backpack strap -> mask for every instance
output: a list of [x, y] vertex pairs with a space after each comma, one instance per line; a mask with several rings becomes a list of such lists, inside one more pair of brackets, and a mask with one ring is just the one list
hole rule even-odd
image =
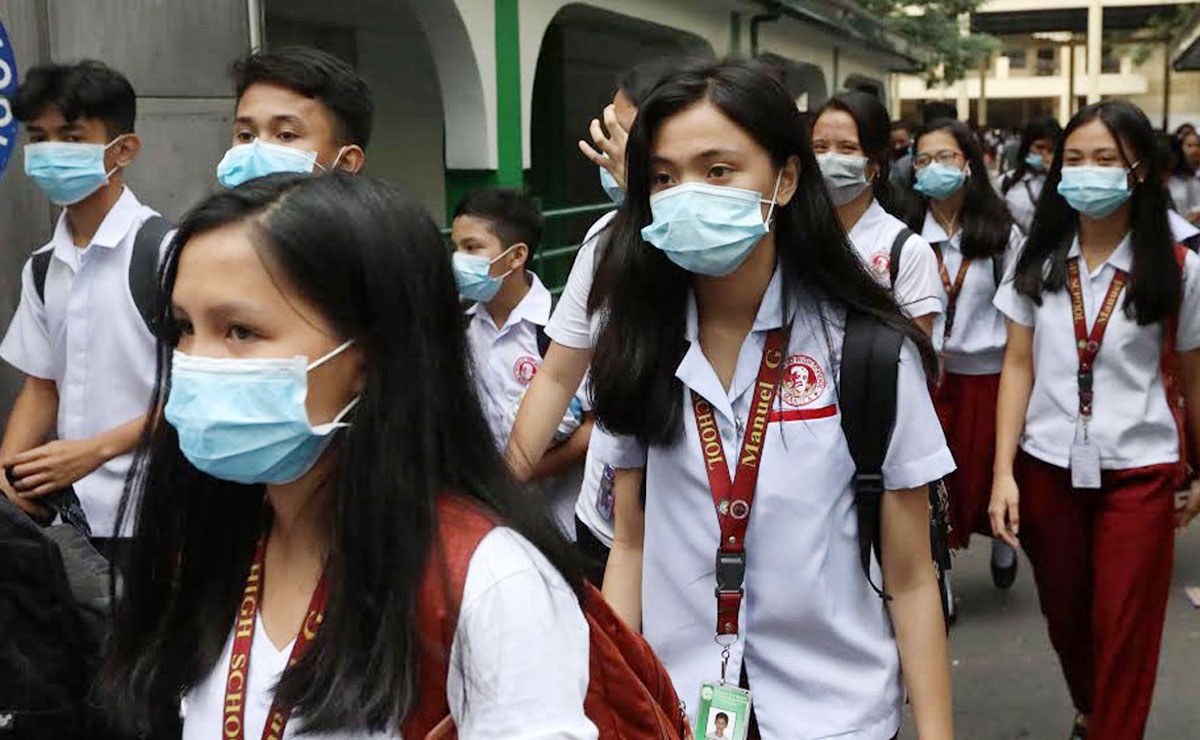
[[539, 356], [544, 359], [549, 348], [551, 340], [546, 331], [546, 326], [536, 326], [536, 337]]
[[1006, 265], [1004, 261], [1005, 253], [1001, 253], [992, 255], [992, 269], [994, 282], [997, 289], [1001, 286], [1003, 279]]
[[48, 250], [34, 254], [31, 259], [31, 267], [33, 280], [36, 292], [43, 305], [45, 304], [45, 294], [47, 277], [49, 266], [53, 257], [53, 249]]
[[134, 302], [147, 328], [153, 336], [157, 336], [156, 329], [158, 310], [160, 251], [162, 243], [168, 233], [176, 227], [162, 216], [156, 215], [146, 220], [139, 229], [135, 238], [129, 268], [129, 287]]
[[896, 281], [898, 276], [903, 246], [914, 233], [910, 228], [904, 227], [896, 236], [891, 246], [889, 264], [889, 272], [891, 287], [894, 291]]
[[880, 559], [881, 507], [885, 483], [882, 470], [895, 423], [898, 364], [904, 334], [867, 314], [851, 311], [847, 318], [842, 350], [839, 389], [842, 428], [856, 468], [853, 485], [858, 526], [860, 564], [873, 589], [882, 597], [887, 598], [882, 589], [871, 580], [870, 566], [872, 549]]
[[436, 728], [444, 727], [450, 714], [446, 694], [446, 685], [451, 653], [463, 591], [471, 559], [479, 544], [496, 525], [495, 517], [480, 505], [460, 496], [445, 494], [438, 497], [436, 508], [436, 531], [422, 583], [416, 595], [417, 642], [415, 646], [418, 694], [401, 729], [403, 737], [422, 740]]

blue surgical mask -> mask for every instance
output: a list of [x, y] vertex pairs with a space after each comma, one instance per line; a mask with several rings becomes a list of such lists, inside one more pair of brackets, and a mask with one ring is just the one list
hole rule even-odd
[[310, 365], [303, 356], [289, 359], [243, 359], [195, 357], [176, 351], [173, 358], [170, 394], [164, 413], [168, 422], [177, 430], [181, 452], [197, 469], [216, 478], [243, 484], [285, 484], [299, 479], [309, 471], [327, 448], [336, 430], [350, 425], [341, 421], [357, 403], [357, 397], [331, 422], [312, 427], [306, 407], [308, 373], [346, 350], [353, 342], [349, 341]]
[[1128, 179], [1129, 170], [1122, 167], [1082, 166], [1063, 166], [1057, 190], [1074, 210], [1092, 219], [1102, 219], [1111, 214], [1129, 199], [1131, 195]]
[[[312, 174], [314, 167], [325, 170], [317, 161], [317, 151], [304, 150], [263, 141], [256, 138], [252, 142], [234, 146], [227, 151], [217, 168], [217, 177], [223, 187], [232, 188], [250, 180], [277, 173], [293, 173]], [[338, 160], [344, 148], [338, 152]]]
[[613, 203], [619, 206], [624, 202], [625, 196], [625, 191], [618, 183], [615, 178], [609, 170], [601, 166], [599, 170], [600, 183], [606, 194]]
[[511, 270], [499, 276], [490, 276], [490, 269], [493, 264], [504, 257], [518, 245], [514, 244], [495, 258], [490, 260], [486, 256], [468, 254], [463, 252], [455, 252], [452, 257], [452, 268], [458, 290], [461, 296], [469, 300], [485, 303], [493, 299], [501, 287], [504, 280], [513, 271]]
[[1044, 161], [1042, 155], [1031, 153], [1026, 156], [1024, 161], [1028, 168], [1036, 172], [1041, 172], [1044, 168]]
[[[650, 199], [653, 221], [640, 231], [643, 239], [664, 252], [672, 262], [690, 272], [712, 276], [725, 276], [735, 271], [769, 230], [782, 170], [771, 199], [766, 201], [758, 191], [699, 183], [685, 183], [652, 195]], [[772, 204], [765, 219], [762, 214], [760, 203]]]
[[28, 144], [25, 148], [25, 172], [55, 205], [66, 206], [80, 202], [107, 184], [111, 175], [117, 168], [106, 170], [104, 162], [105, 151], [123, 137], [118, 137], [107, 145], [69, 142], [43, 142]]
[[935, 200], [940, 200], [948, 198], [956, 193], [963, 185], [967, 176], [966, 171], [956, 167], [934, 162], [917, 172], [915, 190]]
[[850, 203], [869, 187], [870, 183], [866, 176], [866, 168], [869, 163], [868, 157], [825, 152], [815, 156], [834, 205], [839, 206]]

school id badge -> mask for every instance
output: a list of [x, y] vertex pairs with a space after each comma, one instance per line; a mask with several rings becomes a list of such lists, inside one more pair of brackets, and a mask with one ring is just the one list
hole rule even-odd
[[695, 735], [696, 740], [745, 740], [747, 734], [752, 702], [750, 692], [732, 685], [713, 682], [704, 682], [701, 686]]
[[1070, 449], [1069, 462], [1073, 489], [1101, 489], [1101, 476], [1100, 453], [1098, 446], [1090, 442], [1085, 441], [1073, 444]]

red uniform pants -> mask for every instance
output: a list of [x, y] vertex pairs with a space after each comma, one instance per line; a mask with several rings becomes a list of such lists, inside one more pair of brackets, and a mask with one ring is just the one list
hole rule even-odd
[[988, 507], [990, 502], [996, 435], [996, 415], [999, 375], [964, 375], [945, 373], [933, 398], [949, 446], [958, 468], [946, 478], [951, 529], [949, 542], [950, 548], [961, 549], [967, 548], [972, 533], [992, 537]]
[[1170, 581], [1174, 544], [1174, 464], [1103, 472], [1101, 490], [1073, 490], [1069, 471], [1048, 464], [1021, 452], [1014, 470], [1020, 493], [1020, 539], [1033, 568], [1042, 611], [1077, 711], [1091, 716], [1089, 740], [1137, 740], [1143, 737], [1153, 692]]

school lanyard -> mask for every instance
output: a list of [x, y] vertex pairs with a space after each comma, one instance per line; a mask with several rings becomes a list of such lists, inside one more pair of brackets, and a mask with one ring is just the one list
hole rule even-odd
[[[265, 557], [265, 538], [257, 545], [238, 612], [225, 696], [221, 740], [244, 740], [244, 710], [247, 694], [251, 650], [261, 599]], [[296, 664], [309, 647], [323, 621], [326, 595], [325, 577], [323, 573], [312, 595], [306, 616], [286, 665], [290, 667]], [[292, 709], [284, 706], [276, 698], [272, 702], [262, 736], [263, 740], [281, 740]]]
[[[750, 413], [736, 469], [736, 477], [731, 481], [720, 435], [711, 404], [694, 391], [691, 392], [694, 413], [721, 534], [716, 557], [717, 638], [723, 648], [722, 681], [728, 658], [728, 647], [737, 641], [739, 612], [744, 592], [743, 586], [746, 567], [746, 553], [744, 541], [754, 497], [769, 417], [777, 394], [790, 327], [781, 327], [768, 332], [754, 389]], [[720, 638], [731, 638], [729, 642], [722, 642]]]
[[944, 337], [950, 336], [956, 313], [957, 301], [963, 287], [966, 275], [972, 259], [964, 255], [963, 259], [952, 284], [948, 271], [944, 262], [942, 250], [940, 244], [934, 244], [933, 247], [938, 263], [941, 279], [948, 298], [947, 310], [944, 329]]
[[1127, 273], [1117, 268], [1088, 337], [1080, 274], [1079, 257], [1074, 257], [1068, 261], [1068, 285], [1071, 298], [1073, 319], [1079, 365], [1078, 372], [1079, 413], [1083, 423], [1084, 441], [1088, 440], [1088, 427], [1092, 413], [1094, 395], [1093, 388], [1095, 360], [1102, 344], [1109, 321], [1116, 307], [1118, 298], [1127, 281]]

